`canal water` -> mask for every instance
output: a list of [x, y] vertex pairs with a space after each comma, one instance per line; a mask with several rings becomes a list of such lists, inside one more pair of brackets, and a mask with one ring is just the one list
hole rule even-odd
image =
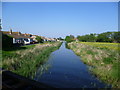
[[65, 46], [65, 42], [63, 42], [63, 43], [59, 49], [51, 53], [51, 54], [48, 61], [41, 67], [38, 69], [34, 78], [34, 80], [44, 83], [48, 85], [50, 85], [54, 87], [61, 88], [104, 88], [108, 86], [108, 85], [105, 84], [99, 80], [93, 75], [89, 72], [88, 67], [88, 66], [84, 64], [81, 60], [79, 56], [75, 55], [75, 53], [71, 50], [66, 48]]

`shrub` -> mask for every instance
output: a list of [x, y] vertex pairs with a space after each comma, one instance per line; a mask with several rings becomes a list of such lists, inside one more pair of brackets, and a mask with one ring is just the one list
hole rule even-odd
[[13, 46], [13, 38], [5, 34], [2, 34], [2, 46], [3, 50], [9, 48]]

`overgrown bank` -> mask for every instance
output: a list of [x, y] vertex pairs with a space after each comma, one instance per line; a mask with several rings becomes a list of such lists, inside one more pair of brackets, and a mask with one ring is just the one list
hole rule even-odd
[[103, 81], [112, 85], [112, 87], [119, 88], [120, 88], [120, 67], [118, 66], [120, 63], [119, 59], [120, 57], [119, 51], [120, 51], [118, 48], [118, 43], [104, 43], [88, 42], [70, 42], [72, 43], [68, 43], [67, 46], [71, 49], [78, 55], [79, 55], [84, 63], [89, 65], [93, 67], [88, 69], [90, 69], [91, 73], [92, 72]]
[[27, 76], [25, 77], [29, 77], [33, 76], [38, 67], [44, 63], [42, 62], [45, 62], [48, 58], [51, 52], [55, 51], [56, 50], [61, 46], [61, 42], [50, 42], [42, 44], [31, 45], [25, 46], [20, 48], [23, 48], [19, 50], [7, 51], [2, 51], [2, 67], [8, 70], [10, 70], [20, 75]]

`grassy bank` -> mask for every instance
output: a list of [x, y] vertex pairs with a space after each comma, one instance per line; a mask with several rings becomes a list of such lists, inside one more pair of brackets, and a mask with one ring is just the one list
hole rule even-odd
[[72, 43], [68, 43], [67, 46], [71, 49], [78, 55], [79, 55], [84, 63], [89, 65], [93, 67], [88, 69], [90, 69], [91, 73], [92, 72], [103, 81], [112, 85], [112, 87], [119, 88], [120, 88], [120, 67], [118, 66], [120, 63], [120, 61], [117, 60], [120, 58], [120, 52], [119, 54], [120, 49], [118, 47], [118, 43], [104, 43], [88, 42], [70, 42]]
[[8, 51], [2, 51], [2, 67], [6, 69], [14, 72], [20, 75], [27, 76], [25, 77], [29, 77], [33, 76], [37, 68], [38, 67], [45, 62], [48, 58], [51, 52], [55, 51], [56, 50], [60, 47], [61, 43], [59, 42], [56, 42], [52, 43], [45, 43], [41, 44], [29, 45], [23, 46], [16, 50], [17, 49]]

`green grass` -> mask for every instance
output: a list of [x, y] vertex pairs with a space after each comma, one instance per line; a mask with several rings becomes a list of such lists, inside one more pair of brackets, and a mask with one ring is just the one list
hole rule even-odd
[[25, 63], [22, 63], [21, 67], [24, 67], [24, 70], [23, 68], [19, 68], [19, 70], [15, 70], [15, 72], [20, 74], [21, 75], [28, 77], [29, 76], [33, 76], [33, 75], [35, 72], [37, 68], [38, 67], [45, 62], [48, 58], [51, 52], [57, 49], [58, 48], [53, 47], [49, 47], [49, 48], [44, 49], [38, 53], [42, 53], [37, 56], [33, 56], [32, 57], [33, 53], [29, 53], [29, 55], [27, 55], [27, 56], [23, 58], [23, 62]]
[[2, 56], [4, 61], [4, 58], [10, 58], [17, 57], [19, 55], [15, 53], [17, 52], [15, 51], [23, 51], [27, 49], [31, 49], [35, 47], [37, 45], [24, 45], [26, 46], [16, 47], [12, 47], [9, 49], [6, 48], [6, 50], [2, 50]]
[[[94, 67], [95, 68], [90, 68], [90, 71], [93, 73], [102, 80], [107, 83], [112, 84], [112, 86], [116, 88], [120, 88], [120, 74], [119, 76], [120, 71], [119, 71], [120, 69], [118, 65], [119, 63], [120, 65], [119, 57], [120, 59], [120, 55], [119, 51], [120, 49], [118, 48], [119, 44], [117, 43], [107, 43], [85, 42], [71, 42], [73, 43], [68, 43], [67, 47], [68, 46], [71, 49], [78, 55], [79, 55], [84, 63]], [[74, 47], [75, 46], [77, 47]]]
[[31, 45], [20, 46], [27, 49], [32, 48], [36, 47], [35, 46], [35, 44]]
[[[34, 45], [22, 46], [26, 48], [13, 51], [15, 50], [9, 51], [3, 51], [3, 65], [2, 67], [6, 69], [14, 72], [18, 74], [23, 76], [30, 77], [34, 76], [35, 73], [38, 67], [44, 63], [48, 58], [51, 52], [53, 52], [53, 51], [58, 49], [60, 47], [61, 43], [59, 42], [53, 42], [55, 43], [50, 44], [52, 43], [38, 44]], [[45, 45], [49, 45], [49, 47], [47, 46]]]

